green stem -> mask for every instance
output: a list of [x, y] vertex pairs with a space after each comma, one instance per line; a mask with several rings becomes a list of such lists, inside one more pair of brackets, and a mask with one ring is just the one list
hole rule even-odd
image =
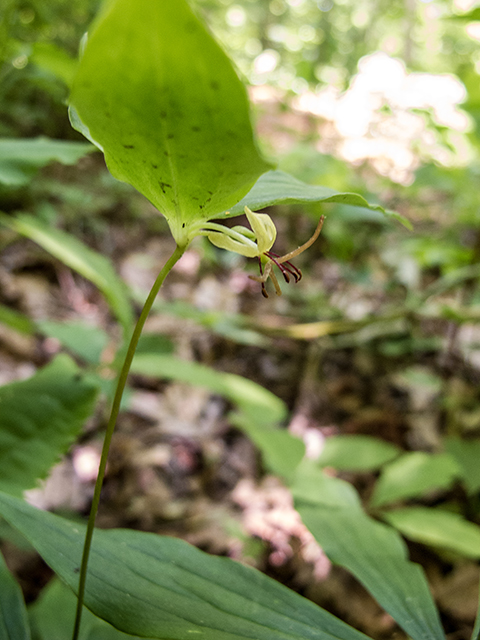
[[79, 582], [76, 614], [72, 640], [78, 640], [87, 574], [88, 563], [95, 522], [99, 504], [101, 491], [106, 469], [108, 454], [124, 390], [131, 365], [142, 330], [160, 288], [169, 272], [185, 252], [186, 246], [181, 247], [177, 246], [175, 250], [160, 272], [147, 298], [133, 332], [121, 370], [118, 378], [117, 385], [103, 445], [102, 451], [86, 533], [81, 564]]

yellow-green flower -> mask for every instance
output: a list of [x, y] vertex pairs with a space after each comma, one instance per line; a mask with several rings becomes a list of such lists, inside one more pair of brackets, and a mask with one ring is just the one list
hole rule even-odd
[[268, 297], [265, 285], [268, 278], [272, 279], [277, 295], [281, 295], [281, 290], [273, 269], [273, 264], [279, 268], [286, 282], [290, 282], [290, 276], [297, 282], [301, 279], [302, 275], [301, 271], [291, 263], [291, 259], [303, 252], [315, 242], [323, 226], [324, 216], [322, 216], [312, 237], [304, 244], [293, 251], [281, 256], [271, 251], [277, 235], [276, 227], [268, 214], [255, 213], [245, 206], [245, 211], [251, 230], [241, 225], [230, 228], [211, 222], [204, 223], [198, 233], [202, 235], [206, 235], [212, 244], [220, 248], [229, 250], [247, 257], [257, 257], [260, 270], [260, 276], [249, 276], [254, 280], [261, 283], [263, 297]]

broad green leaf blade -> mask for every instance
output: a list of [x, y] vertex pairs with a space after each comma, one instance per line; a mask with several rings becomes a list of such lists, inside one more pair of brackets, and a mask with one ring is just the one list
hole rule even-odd
[[68, 165], [73, 165], [81, 158], [96, 149], [91, 144], [68, 141], [56, 140], [41, 137], [29, 139], [20, 139], [0, 138], [0, 183], [13, 187], [18, 187], [28, 183], [35, 173], [42, 167], [53, 162], [58, 162]]
[[76, 321], [68, 322], [59, 322], [47, 320], [43, 320], [36, 323], [40, 332], [50, 337], [56, 338], [65, 347], [88, 363], [99, 364], [102, 353], [107, 344], [109, 338], [106, 332], [99, 328], [85, 323]]
[[45, 477], [51, 467], [68, 448], [78, 434], [84, 422], [92, 412], [98, 390], [97, 386], [86, 380], [76, 365], [66, 356], [58, 356], [55, 361], [27, 380], [6, 385], [0, 388], [0, 486], [3, 490], [17, 494], [34, 486], [37, 479]]
[[[352, 498], [352, 488], [341, 480], [324, 476], [318, 468], [303, 461], [297, 472], [297, 481], [292, 489], [295, 497], [295, 504], [304, 522], [332, 562], [344, 567], [356, 577], [413, 640], [444, 640], [444, 636], [438, 614], [421, 567], [408, 561], [404, 542], [395, 530], [368, 517], [361, 509], [358, 499]], [[319, 489], [314, 496], [315, 486]]]
[[88, 130], [88, 134], [104, 151], [108, 167], [115, 177], [131, 184], [147, 197], [166, 217], [176, 242], [183, 245], [190, 235], [188, 229], [234, 204], [247, 193], [261, 174], [271, 168], [260, 156], [254, 143], [246, 91], [226, 55], [194, 14], [185, 0], [112, 0], [105, 5], [90, 34], [72, 89], [71, 102], [78, 118]]
[[[210, 556], [180, 540], [132, 530], [95, 530], [85, 597], [86, 606], [99, 616], [126, 633], [162, 640], [189, 640], [193, 637], [208, 640], [334, 640], [366, 640], [365, 636], [297, 594], [255, 570], [229, 559]], [[29, 539], [43, 558], [74, 591], [78, 583], [78, 572], [85, 527], [32, 507], [23, 501], [0, 493], [0, 513]]]
[[480, 488], [480, 439], [465, 440], [454, 437], [449, 437], [444, 439], [444, 445], [447, 452], [455, 459], [459, 466], [461, 471], [462, 480], [466, 487], [469, 494], [475, 494]]
[[59, 260], [93, 283], [103, 293], [113, 311], [127, 332], [132, 325], [133, 315], [127, 292], [126, 286], [117, 275], [110, 261], [106, 258], [88, 247], [75, 237], [61, 230], [50, 227], [32, 216], [23, 214], [13, 217], [2, 215], [0, 219], [2, 223], [35, 242]]
[[310, 203], [339, 203], [362, 207], [383, 213], [386, 216], [397, 220], [410, 230], [412, 228], [411, 223], [405, 218], [399, 214], [385, 209], [379, 205], [371, 205], [360, 195], [353, 193], [341, 193], [327, 187], [307, 184], [282, 171], [269, 171], [260, 177], [256, 183], [246, 196], [230, 209], [230, 215], [240, 215], [246, 206], [253, 210], [257, 210], [269, 206], [283, 204]]
[[476, 559], [480, 559], [480, 527], [466, 520], [458, 514], [437, 509], [422, 507], [413, 507], [394, 510], [382, 514], [383, 518], [408, 538], [421, 543], [451, 550], [465, 556]]
[[394, 445], [382, 440], [370, 436], [356, 435], [340, 435], [326, 438], [324, 447], [318, 459], [318, 463], [323, 467], [330, 466], [340, 470], [363, 471], [374, 470], [397, 457], [402, 451]]
[[331, 561], [349, 570], [365, 587], [379, 603], [414, 640], [437, 640], [444, 637], [438, 615], [421, 568], [406, 559], [406, 550], [400, 538], [393, 529], [372, 520], [365, 515], [332, 508], [320, 508], [299, 505], [298, 509], [303, 520]]
[[[42, 591], [39, 598], [27, 609], [31, 623], [31, 627], [35, 634], [36, 640], [65, 640], [71, 638], [73, 621], [75, 617], [77, 599], [73, 592], [59, 580], [54, 579]], [[138, 640], [138, 636], [133, 636], [124, 634], [93, 614], [85, 606], [83, 609], [79, 640]]]
[[139, 374], [177, 380], [204, 387], [227, 398], [240, 409], [240, 413], [231, 415], [232, 422], [249, 436], [262, 453], [266, 466], [272, 471], [287, 478], [292, 473], [303, 457], [305, 449], [303, 442], [287, 431], [277, 429], [278, 424], [286, 417], [286, 407], [280, 399], [267, 390], [253, 382], [238, 375], [216, 371], [204, 365], [194, 362], [183, 361], [173, 356], [167, 355], [137, 352], [132, 364], [131, 371]]
[[30, 629], [28, 623], [27, 613], [21, 589], [6, 567], [3, 557], [0, 552], [0, 640], [30, 640]]
[[376, 507], [398, 500], [419, 496], [433, 489], [447, 489], [461, 474], [460, 469], [454, 458], [447, 454], [430, 454], [423, 452], [408, 452], [384, 467], [373, 492], [371, 504]]

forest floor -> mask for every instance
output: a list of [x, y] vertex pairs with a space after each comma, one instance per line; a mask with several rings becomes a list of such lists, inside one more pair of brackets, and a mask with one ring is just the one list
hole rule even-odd
[[[393, 316], [392, 310], [401, 309], [402, 289], [391, 284], [389, 270], [376, 255], [359, 246], [347, 262], [328, 254], [328, 217], [325, 237], [298, 260], [305, 277], [296, 285], [282, 285], [285, 295], [262, 298], [259, 284], [248, 278], [255, 266], [198, 241], [191, 247], [167, 279], [145, 331], [159, 337], [159, 348], [173, 351], [178, 357], [251, 379], [284, 400], [290, 413], [286, 427], [304, 439], [311, 456], [320, 451], [325, 438], [339, 433], [375, 436], [406, 450], [435, 450], [451, 420], [475, 433], [480, 423], [476, 407], [480, 364], [465, 356], [466, 331], [447, 321]], [[229, 403], [200, 386], [131, 375], [127, 406], [121, 414], [112, 446], [98, 520], [99, 527], [127, 527], [181, 537], [209, 552], [227, 555], [253, 565], [316, 602], [373, 638], [405, 637], [403, 633], [348, 572], [332, 565], [311, 541], [292, 506], [291, 496], [280, 480], [266, 471], [258, 452], [246, 436], [229, 422]], [[64, 227], [110, 259], [134, 293], [138, 310], [161, 265], [174, 248], [164, 222], [147, 202], [119, 185], [114, 196], [104, 196], [112, 186], [97, 155], [82, 160], [76, 169], [55, 166], [45, 170], [37, 180], [39, 190], [62, 184], [60, 195], [50, 194], [51, 205], [80, 211], [64, 218]], [[26, 239], [15, 239], [0, 256], [1, 301], [37, 320], [82, 320], [105, 329], [115, 342], [119, 332], [101, 295], [93, 286]], [[68, 456], [56, 466], [41, 488], [28, 492], [29, 501], [41, 507], [84, 516], [88, 513], [108, 408], [103, 400]], [[450, 639], [468, 638], [477, 612], [478, 563], [409, 542], [410, 557], [424, 567]], [[58, 340], [44, 335], [22, 336], [2, 327], [0, 334], [0, 383], [27, 378], [63, 348]], [[8, 563], [19, 579], [30, 603], [52, 574], [35, 555], [4, 542]], [[313, 218], [281, 208], [270, 212], [277, 224], [279, 253], [300, 245], [312, 234]], [[378, 475], [371, 472], [338, 474], [352, 483], [367, 504]], [[415, 504], [434, 505], [449, 498], [466, 505], [468, 500], [460, 485], [427, 494]], [[312, 133], [309, 118], [296, 114], [297, 122], [277, 120], [277, 142], [303, 127], [306, 141]], [[79, 191], [90, 189], [97, 201], [94, 219], [82, 213]], [[360, 241], [367, 235], [385, 234], [384, 228], [368, 222], [354, 227]], [[112, 353], [110, 344], [103, 353], [107, 370]], [[424, 384], [418, 384], [418, 373], [424, 374]], [[406, 232], [395, 228], [393, 238]]]

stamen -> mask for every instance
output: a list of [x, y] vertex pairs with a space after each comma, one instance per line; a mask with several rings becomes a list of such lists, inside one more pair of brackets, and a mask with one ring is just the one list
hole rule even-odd
[[273, 273], [273, 269], [270, 273], [270, 276], [275, 289], [275, 291], [278, 296], [282, 296], [282, 292], [279, 284], [274, 272]]
[[291, 281], [286, 273], [287, 272], [294, 277], [296, 283], [300, 281], [302, 277], [302, 273], [300, 269], [288, 261], [282, 264], [279, 260], [280, 256], [272, 251], [269, 251], [264, 254], [271, 259], [281, 271], [287, 283]]
[[290, 262], [288, 261], [284, 263], [284, 265], [288, 265], [290, 271], [294, 277], [296, 283], [300, 281], [302, 279], [303, 275], [300, 269]]
[[276, 260], [279, 256], [269, 251], [270, 252], [265, 252], [265, 254], [279, 269], [282, 273], [287, 284], [290, 282], [289, 272], [290, 273], [292, 273], [291, 270], [285, 267]]
[[268, 278], [271, 278], [277, 295], [282, 295], [281, 289], [272, 267], [273, 264], [278, 267], [287, 283], [290, 283], [290, 276], [294, 277], [295, 283], [299, 282], [302, 278], [302, 273], [300, 269], [293, 264], [290, 260], [299, 255], [313, 244], [318, 237], [322, 229], [325, 217], [321, 216], [313, 235], [308, 241], [296, 249], [282, 256], [268, 250], [262, 253], [269, 259], [266, 263], [262, 263], [262, 257], [258, 256], [260, 276], [248, 276], [253, 280], [261, 283], [262, 289], [262, 294], [265, 298], [269, 297], [265, 284]]
[[[261, 283], [262, 293], [263, 297], [268, 298], [268, 293], [266, 289], [265, 282], [266, 281], [262, 281]], [[263, 268], [262, 263], [260, 255], [258, 258], [260, 275], [263, 276]]]

